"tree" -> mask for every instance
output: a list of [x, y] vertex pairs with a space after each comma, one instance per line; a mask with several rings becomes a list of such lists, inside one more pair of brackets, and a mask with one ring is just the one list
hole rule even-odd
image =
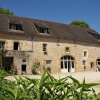
[[1, 7], [0, 8], [0, 14], [5, 14], [10, 15], [14, 15], [14, 13], [8, 10], [10, 9], [7, 9], [7, 10]]
[[85, 23], [87, 22], [81, 21], [73, 21], [69, 24], [71, 25], [80, 26], [81, 27], [90, 28], [89, 24]]

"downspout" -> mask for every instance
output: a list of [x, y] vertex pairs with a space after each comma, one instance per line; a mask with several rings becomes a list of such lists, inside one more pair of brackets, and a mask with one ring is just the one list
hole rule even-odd
[[60, 39], [61, 38], [57, 37], [59, 39], [57, 41], [57, 46], [61, 46], [58, 44], [60, 40]]

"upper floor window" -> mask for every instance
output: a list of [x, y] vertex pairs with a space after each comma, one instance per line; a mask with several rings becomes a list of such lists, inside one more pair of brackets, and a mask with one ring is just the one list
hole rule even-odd
[[5, 43], [4, 42], [0, 42], [0, 48], [4, 49], [4, 45]]
[[39, 31], [41, 33], [48, 33], [48, 29], [44, 28], [40, 28]]
[[16, 30], [23, 31], [22, 26], [19, 24], [15, 24], [9, 23], [9, 29], [14, 30]]
[[47, 44], [43, 44], [43, 51], [47, 51]]
[[20, 50], [20, 47], [19, 42], [14, 42], [14, 50]]
[[24, 58], [23, 57], [22, 62], [26, 62], [26, 59]]
[[84, 57], [87, 57], [88, 53], [87, 55], [87, 51], [84, 51], [83, 53]]
[[69, 47], [66, 47], [66, 53], [70, 52], [69, 51]]
[[47, 25], [46, 25], [42, 23], [40, 24], [35, 24], [36, 27], [39, 33], [44, 33], [49, 34], [49, 30], [48, 32], [49, 28]]

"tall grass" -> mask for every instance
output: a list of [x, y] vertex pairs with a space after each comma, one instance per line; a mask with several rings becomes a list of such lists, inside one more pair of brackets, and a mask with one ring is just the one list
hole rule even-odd
[[[59, 79], [54, 78], [54, 77], [47, 72], [46, 72], [42, 75], [41, 79], [37, 79], [35, 78], [31, 79], [26, 77], [22, 77], [16, 78], [15, 76], [16, 81], [10, 81], [4, 78], [9, 74], [4, 73], [6, 72], [1, 71], [0, 78], [0, 100], [99, 100], [100, 98], [100, 93], [96, 94], [94, 89], [91, 87], [95, 86], [100, 85], [99, 83], [88, 83], [90, 84], [85, 83], [85, 79], [84, 78], [82, 83], [81, 83], [76, 79], [71, 76], [67, 76], [63, 78]], [[71, 82], [67, 81], [70, 79], [73, 81]], [[90, 90], [93, 93], [91, 94], [90, 95]]]

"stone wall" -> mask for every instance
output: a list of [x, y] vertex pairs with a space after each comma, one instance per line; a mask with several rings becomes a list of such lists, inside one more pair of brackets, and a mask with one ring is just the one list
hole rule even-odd
[[[13, 65], [14, 63], [16, 67], [17, 65], [18, 74], [22, 74], [22, 65], [26, 65], [26, 74], [32, 74], [31, 68], [33, 64], [33, 50], [32, 50], [33, 48], [32, 37], [27, 35], [19, 35], [12, 33], [14, 34], [6, 33], [0, 33], [0, 42], [4, 42], [5, 44], [4, 49], [5, 53], [5, 57], [13, 57]], [[19, 44], [20, 49], [18, 50], [14, 50], [14, 42], [18, 42]], [[26, 61], [24, 62], [21, 60], [25, 59]]]
[[[94, 71], [96, 71], [96, 66], [97, 68], [96, 61], [99, 57], [100, 59], [100, 52], [99, 54], [100, 48], [100, 44], [96, 43], [86, 42], [79, 41], [66, 39], [50, 38], [36, 37], [34, 37], [34, 59], [39, 61], [42, 67], [42, 65], [44, 65], [46, 60], [51, 60], [51, 73], [61, 73], [61, 63], [60, 61], [62, 56], [67, 55], [69, 55], [73, 57], [75, 61], [74, 63], [75, 65], [75, 72], [84, 71], [91, 71], [91, 63], [93, 63]], [[42, 46], [44, 43], [47, 44], [47, 55], [44, 55], [43, 48]], [[82, 65], [82, 60], [86, 60], [86, 70], [84, 70], [84, 65]], [[87, 57], [84, 57], [84, 51], [87, 51]], [[67, 54], [66, 51], [66, 47], [69, 47], [69, 51]], [[40, 72], [43, 72], [43, 68], [41, 68], [42, 71]]]
[[[33, 60], [34, 62], [36, 61], [40, 62], [41, 68], [41, 73], [43, 73], [43, 65], [46, 65], [46, 60], [51, 61], [51, 73], [61, 73], [61, 57], [67, 55], [68, 55], [74, 58], [75, 72], [84, 71], [91, 71], [91, 63], [93, 63], [94, 71], [96, 71], [96, 66], [97, 68], [96, 61], [99, 57], [100, 59], [100, 52], [99, 54], [100, 48], [100, 44], [96, 43], [86, 42], [79, 41], [67, 39], [63, 39], [47, 37], [36, 37], [36, 36], [32, 38], [31, 36], [27, 35], [22, 35], [7, 33], [0, 33], [0, 40], [1, 42], [5, 42], [5, 46], [4, 50], [8, 51], [5, 56], [14, 57], [14, 63], [17, 67], [18, 71], [18, 74], [22, 74], [21, 69], [21, 67], [24, 63], [26, 66], [27, 74], [32, 74], [31, 72], [31, 68], [33, 64]], [[16, 51], [17, 50], [13, 50], [14, 46], [14, 42], [19, 42], [20, 46], [20, 50]], [[47, 44], [47, 52], [44, 52], [43, 49], [43, 44]], [[82, 65], [82, 60], [86, 60], [86, 70], [84, 70], [84, 65]], [[87, 51], [87, 57], [84, 57], [84, 51]], [[26, 62], [22, 62], [23, 57], [24, 58], [26, 58]], [[69, 52], [66, 52], [66, 47], [70, 48], [69, 49]], [[10, 56], [9, 54], [10, 52]]]

